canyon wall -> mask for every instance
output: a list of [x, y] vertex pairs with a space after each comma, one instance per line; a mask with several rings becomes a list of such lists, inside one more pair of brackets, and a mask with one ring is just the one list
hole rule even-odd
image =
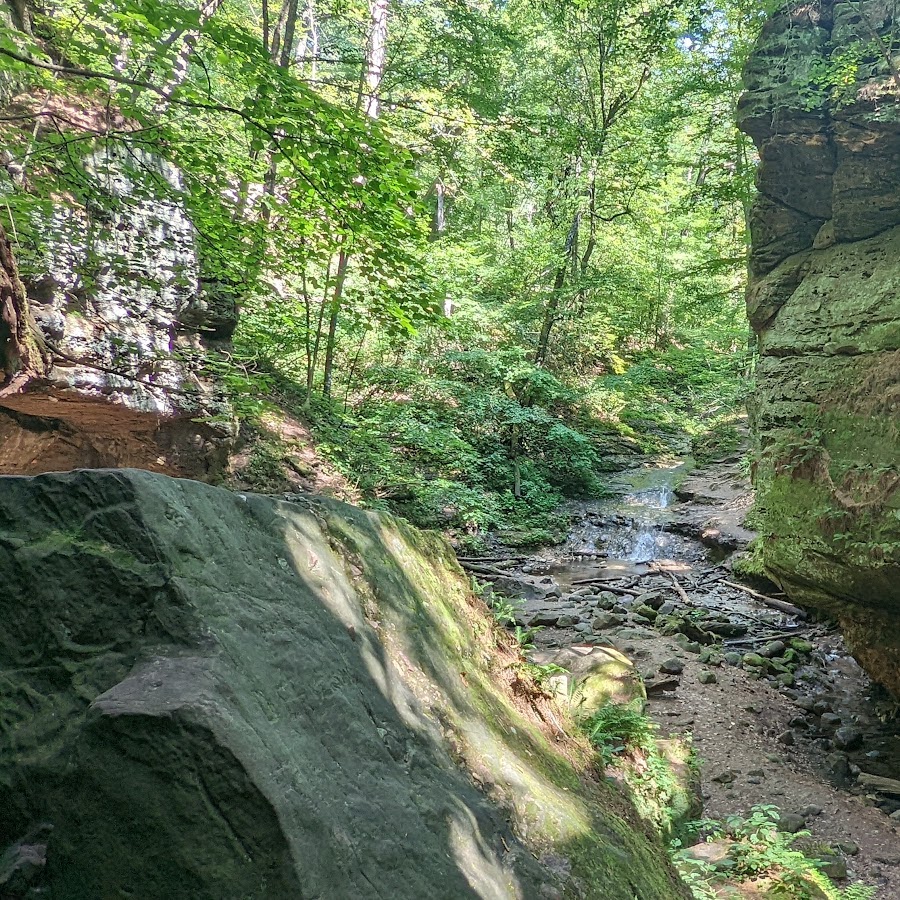
[[839, 621], [857, 658], [881, 682], [900, 695], [900, 71], [900, 22], [895, 21], [895, 4], [882, 0], [837, 0], [787, 6], [770, 18], [747, 65], [738, 122], [759, 149], [758, 194], [751, 217], [752, 242], [748, 312], [760, 346], [757, 385], [751, 408], [759, 449], [756, 476], [762, 560], [767, 572], [796, 600], [822, 609]]
[[[0, 472], [22, 474], [86, 467], [130, 465], [175, 474], [213, 478], [225, 463], [230, 437], [228, 406], [219, 386], [204, 373], [208, 353], [227, 343], [237, 322], [236, 299], [228, 287], [205, 278], [199, 236], [180, 199], [182, 175], [170, 163], [140, 148], [101, 145], [82, 160], [87, 200], [52, 200], [30, 212], [30, 240], [15, 272], [10, 253], [5, 254], [5, 281], [20, 282], [22, 297], [7, 297], [0, 323]], [[14, 176], [16, 162], [6, 161]]]

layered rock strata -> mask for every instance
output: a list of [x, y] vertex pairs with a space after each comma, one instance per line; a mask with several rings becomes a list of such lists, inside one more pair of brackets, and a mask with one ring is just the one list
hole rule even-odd
[[759, 148], [758, 195], [751, 217], [752, 246], [747, 310], [758, 337], [759, 363], [752, 411], [760, 454], [756, 472], [762, 557], [766, 569], [795, 600], [824, 609], [840, 622], [858, 659], [885, 685], [900, 694], [900, 52], [900, 33], [892, 4], [881, 0], [838, 0], [787, 6], [770, 18], [746, 68], [746, 92], [739, 106], [739, 124]]
[[[20, 273], [26, 307], [17, 310], [19, 324], [26, 321], [32, 333], [26, 336], [40, 352], [43, 365], [23, 365], [23, 341], [4, 318], [0, 330], [0, 472], [23, 474], [80, 466], [119, 465], [154, 468], [174, 474], [215, 475], [221, 468], [229, 430], [218, 425], [186, 427], [187, 422], [227, 420], [227, 405], [213, 381], [203, 374], [207, 354], [229, 340], [237, 320], [235, 297], [221, 285], [204, 281], [196, 231], [181, 201], [181, 175], [172, 165], [142, 149], [109, 145], [84, 159], [84, 174], [93, 196], [91, 204], [53, 203], [31, 229], [41, 242]], [[28, 449], [39, 444], [52, 445], [46, 457]], [[117, 419], [102, 410], [111, 406], [121, 412]]]

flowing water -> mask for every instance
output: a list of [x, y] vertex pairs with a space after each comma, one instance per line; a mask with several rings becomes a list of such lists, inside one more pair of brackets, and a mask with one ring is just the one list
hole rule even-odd
[[642, 467], [623, 474], [613, 486], [614, 495], [607, 499], [573, 505], [569, 510], [572, 516], [571, 531], [560, 558], [547, 569], [565, 582], [589, 575], [612, 578], [645, 571], [647, 563], [663, 559], [689, 559], [698, 557], [697, 544], [667, 530], [677, 486], [689, 470], [689, 463], [678, 460]]

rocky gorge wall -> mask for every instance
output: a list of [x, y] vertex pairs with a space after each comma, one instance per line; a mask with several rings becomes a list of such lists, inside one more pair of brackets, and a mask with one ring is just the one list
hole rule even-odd
[[658, 838], [652, 837], [618, 789], [593, 773], [587, 749], [563, 735], [547, 700], [517, 681], [519, 659], [471, 592], [447, 542], [388, 517], [313, 496], [288, 503], [134, 469], [0, 478], [0, 896], [10, 899], [45, 896], [70, 900], [133, 895], [144, 900], [423, 898], [666, 900], [687, 897]]
[[900, 695], [900, 73], [900, 23], [891, 0], [836, 0], [789, 5], [770, 18], [747, 65], [738, 122], [759, 148], [758, 195], [751, 216], [752, 245], [747, 309], [760, 347], [757, 386], [751, 409], [760, 454], [756, 472], [762, 560], [767, 571], [797, 601], [824, 609], [840, 623], [858, 659], [875, 678]]
[[[31, 213], [30, 231], [39, 237], [25, 264], [19, 263], [23, 298], [6, 304], [0, 326], [0, 472], [26, 474], [79, 467], [130, 466], [198, 477], [214, 475], [224, 466], [230, 434], [229, 427], [203, 423], [227, 418], [227, 406], [217, 385], [203, 373], [206, 354], [228, 342], [237, 321], [236, 299], [228, 289], [204, 278], [198, 234], [179, 198], [182, 176], [174, 166], [142, 148], [103, 143], [81, 161], [91, 202], [52, 202]], [[34, 343], [29, 366], [23, 366], [23, 339]], [[47, 122], [56, 121], [52, 97], [43, 106]], [[28, 103], [14, 98], [6, 106], [12, 111]]]

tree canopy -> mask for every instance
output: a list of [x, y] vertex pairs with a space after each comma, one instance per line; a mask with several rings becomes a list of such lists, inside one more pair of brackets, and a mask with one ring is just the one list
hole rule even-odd
[[[743, 311], [747, 213], [754, 170], [752, 151], [733, 123], [742, 62], [762, 18], [761, 7], [743, 0], [453, 0], [115, 0], [49, 0], [41, 6], [13, 4], [0, 34], [5, 162], [1, 216], [15, 241], [22, 269], [39, 266], [42, 221], [62, 202], [98, 211], [124, 201], [86, 175], [104, 159], [126, 160], [140, 195], [168, 196], [187, 210], [197, 232], [204, 279], [230, 290], [243, 314], [228, 356], [204, 360], [228, 385], [233, 406], [252, 428], [268, 395], [308, 420], [323, 452], [356, 481], [370, 503], [391, 503], [420, 523], [455, 528], [475, 541], [484, 528], [503, 527], [512, 541], [546, 538], [560, 497], [602, 491], [598, 477], [628, 447], [665, 450], [687, 433], [701, 441], [732, 414], [753, 363]], [[147, 158], [165, 159], [181, 174], [176, 183], [160, 177]]]

